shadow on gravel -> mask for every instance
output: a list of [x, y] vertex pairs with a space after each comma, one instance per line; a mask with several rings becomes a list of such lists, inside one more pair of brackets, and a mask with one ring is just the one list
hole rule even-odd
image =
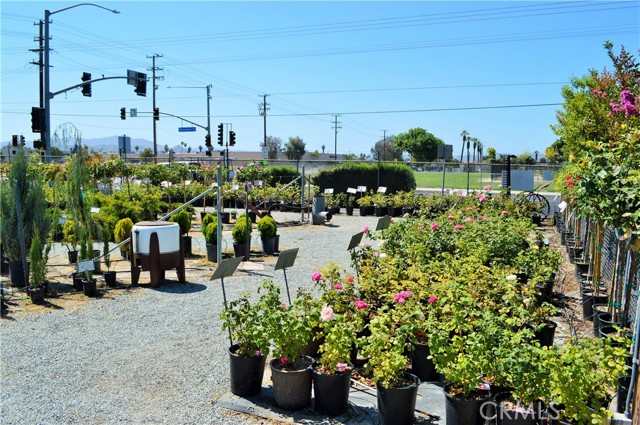
[[195, 293], [203, 291], [207, 289], [207, 285], [196, 283], [183, 283], [172, 281], [167, 281], [165, 280], [160, 286], [159, 288], [153, 288], [148, 285], [140, 285], [159, 292], [168, 293], [182, 294]]

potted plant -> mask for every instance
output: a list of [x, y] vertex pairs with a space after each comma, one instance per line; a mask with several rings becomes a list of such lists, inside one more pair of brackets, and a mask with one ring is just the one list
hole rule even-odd
[[356, 333], [357, 325], [355, 321], [350, 319], [349, 312], [336, 314], [331, 306], [326, 305], [321, 309], [322, 329], [322, 343], [319, 348], [320, 358], [314, 363], [312, 371], [315, 401], [315, 409], [318, 413], [333, 416], [341, 415], [347, 410], [351, 376], [353, 369], [353, 365], [350, 361], [352, 350], [356, 343], [357, 339]]
[[355, 202], [352, 195], [350, 194], [346, 194], [346, 200], [345, 198], [346, 208], [346, 213], [349, 217], [353, 215], [354, 205]]
[[266, 255], [273, 255], [275, 250], [275, 239], [277, 228], [277, 224], [275, 220], [269, 215], [264, 215], [257, 223], [257, 228], [261, 238], [263, 249]]
[[184, 255], [192, 255], [192, 237], [188, 233], [191, 228], [191, 218], [189, 213], [184, 209], [179, 211], [169, 218], [169, 221], [176, 223], [179, 225], [182, 238], [182, 247]]
[[103, 229], [103, 260], [107, 271], [103, 273], [104, 280], [106, 285], [111, 288], [116, 287], [116, 271], [111, 271], [110, 268], [111, 264], [110, 253], [109, 247], [110, 233], [105, 226]]
[[73, 220], [68, 219], [64, 223], [62, 228], [63, 234], [63, 238], [62, 242], [66, 245], [69, 262], [71, 264], [77, 263], [78, 255], [78, 249], [77, 240], [75, 234], [75, 224]]
[[9, 269], [12, 286], [25, 287], [29, 282], [29, 272], [27, 260], [30, 250], [32, 236], [35, 228], [41, 236], [49, 233], [50, 220], [47, 214], [47, 204], [42, 181], [37, 172], [30, 172], [27, 158], [23, 150], [19, 149], [18, 154], [14, 157], [6, 180], [1, 183], [0, 190], [0, 234], [4, 235], [2, 242], [3, 254], [9, 264]]
[[236, 257], [243, 256], [245, 261], [249, 260], [250, 247], [252, 224], [249, 218], [246, 214], [242, 214], [237, 219], [232, 230], [232, 238], [234, 242], [233, 246]]
[[366, 360], [365, 371], [376, 384], [379, 424], [412, 424], [414, 420], [414, 412], [418, 388], [420, 381], [418, 377], [408, 372], [407, 367], [409, 359], [406, 353], [409, 351], [412, 327], [406, 319], [416, 313], [417, 304], [412, 291], [402, 291], [394, 295], [395, 304], [386, 304], [379, 308], [366, 327], [370, 334], [364, 338], [359, 339], [358, 348]]
[[[120, 244], [126, 240], [131, 238], [131, 232], [134, 225], [132, 219], [127, 217], [117, 221], [115, 225], [114, 232], [114, 236], [116, 244]], [[131, 256], [131, 244], [132, 243], [128, 242], [120, 247], [121, 256], [126, 259], [129, 259]]]
[[369, 212], [368, 208], [372, 206], [373, 204], [372, 198], [371, 196], [367, 194], [363, 194], [360, 198], [357, 199], [357, 203], [359, 207], [359, 212], [361, 216], [365, 216], [369, 214]]
[[203, 235], [205, 239], [206, 248], [207, 252], [207, 260], [213, 262], [217, 262], [217, 252], [218, 248], [217, 244], [218, 226], [218, 222], [209, 222], [203, 230]]
[[48, 255], [50, 251], [51, 245], [50, 243], [44, 244], [37, 230], [35, 230], [35, 234], [33, 235], [30, 250], [30, 285], [28, 288], [29, 295], [33, 303], [38, 304], [43, 303], [46, 295], [46, 264], [48, 260]]
[[279, 308], [279, 305], [270, 305], [269, 302], [276, 302], [273, 298], [261, 297], [258, 302], [252, 303], [249, 292], [242, 292], [239, 299], [229, 303], [221, 313], [222, 325], [222, 330], [228, 330], [232, 344], [229, 349], [231, 382], [231, 392], [236, 395], [244, 397], [258, 394], [261, 390], [266, 357], [269, 353], [270, 345], [269, 336], [264, 322], [272, 309]]
[[269, 306], [278, 306], [269, 310], [265, 318], [265, 326], [273, 347], [273, 359], [270, 363], [275, 400], [276, 405], [287, 410], [296, 410], [304, 408], [310, 405], [312, 380], [311, 369], [313, 361], [311, 357], [302, 354], [310, 339], [313, 324], [306, 308], [309, 298], [298, 296], [291, 306], [280, 302], [280, 289], [272, 281], [265, 281], [261, 290], [261, 300]]

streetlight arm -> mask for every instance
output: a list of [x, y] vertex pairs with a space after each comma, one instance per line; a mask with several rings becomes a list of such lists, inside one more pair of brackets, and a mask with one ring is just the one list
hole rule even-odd
[[61, 9], [57, 10], [53, 12], [49, 12], [48, 10], [45, 10], [45, 14], [49, 15], [49, 16], [54, 14], [68, 10], [76, 7], [83, 6], [92, 6], [100, 8], [111, 12], [115, 14], [119, 14], [120, 12], [114, 9], [109, 9], [100, 5], [92, 3], [81, 3], [79, 4], [74, 5]]

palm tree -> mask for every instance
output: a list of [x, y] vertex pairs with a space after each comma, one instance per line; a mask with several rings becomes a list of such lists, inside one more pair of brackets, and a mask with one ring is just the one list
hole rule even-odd
[[534, 151], [535, 157], [535, 161], [537, 164], [538, 160], [539, 151], [537, 150]]
[[138, 152], [139, 148], [139, 147], [137, 144], [135, 147], [136, 154]]
[[478, 159], [478, 160], [481, 164], [483, 159], [482, 157], [483, 145], [478, 139], [477, 143]]
[[460, 161], [462, 164], [463, 159], [464, 147], [464, 145], [468, 137], [469, 133], [465, 130], [463, 130], [460, 135], [461, 136], [463, 140], [461, 153], [461, 157]]
[[200, 153], [202, 152], [203, 148], [203, 147], [201, 144], [198, 149], [199, 149]]
[[475, 165], [476, 159], [476, 154], [478, 139], [474, 137], [472, 138], [473, 146], [473, 162]]

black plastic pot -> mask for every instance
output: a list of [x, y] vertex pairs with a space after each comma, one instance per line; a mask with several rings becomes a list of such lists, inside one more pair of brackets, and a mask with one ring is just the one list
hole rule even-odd
[[217, 262], [217, 244], [206, 244], [207, 260], [211, 262]]
[[230, 360], [230, 386], [232, 394], [242, 397], [258, 395], [261, 392], [266, 356], [256, 356], [248, 357], [235, 354], [238, 348], [236, 344], [228, 349]]
[[377, 394], [378, 416], [380, 425], [408, 425], [413, 424], [415, 407], [418, 389], [420, 382], [419, 378], [412, 374], [405, 374], [406, 378], [412, 381], [410, 385], [392, 388], [386, 388], [381, 385], [377, 384]]
[[483, 406], [489, 399], [489, 392], [484, 390], [477, 390], [473, 392], [471, 398], [466, 398], [454, 396], [449, 394], [449, 390], [452, 384], [447, 384], [444, 389], [445, 396], [446, 422], [447, 425], [484, 425], [484, 419], [481, 414]]
[[116, 287], [116, 280], [117, 272], [115, 271], [105, 271], [103, 274], [104, 279], [107, 286], [111, 288]]
[[77, 291], [82, 291], [83, 289], [83, 277], [82, 273], [76, 272], [75, 271], [72, 275], [73, 288]]
[[82, 280], [83, 290], [85, 295], [89, 297], [93, 297], [96, 296], [97, 292], [97, 283], [96, 279], [92, 279], [85, 280], [87, 279]]
[[432, 360], [427, 357], [430, 356], [429, 345], [418, 343], [413, 343], [414, 349], [410, 354], [411, 362], [411, 372], [419, 378], [422, 382], [437, 381], [438, 379], [438, 374], [435, 368], [435, 366]]
[[539, 342], [542, 347], [549, 347], [553, 346], [556, 328], [557, 328], [557, 324], [550, 320], [545, 323], [543, 327], [535, 331], [534, 332], [536, 338]]
[[368, 215], [368, 211], [367, 207], [360, 207], [359, 210], [359, 215], [362, 216], [366, 216]]
[[275, 237], [269, 237], [267, 238], [261, 238], [263, 250], [266, 255], [273, 255], [275, 251]]
[[181, 236], [182, 240], [182, 246], [184, 256], [188, 256], [192, 255], [192, 237], [188, 235], [183, 235]]
[[351, 216], [353, 215], [354, 207], [352, 206], [347, 206], [346, 209], [346, 214], [347, 216]]
[[249, 261], [250, 255], [250, 242], [246, 243], [233, 243], [233, 245], [234, 253], [235, 257], [243, 257], [243, 261]]
[[78, 251], [74, 250], [71, 250], [67, 252], [69, 263], [72, 264], [77, 263], [78, 257]]
[[21, 260], [17, 261], [10, 261], [8, 264], [11, 285], [15, 287], [25, 287], [29, 281], [30, 267], [29, 263], [27, 261], [27, 267], [26, 276], [25, 276], [23, 264]]
[[309, 406], [311, 399], [312, 377], [311, 368], [313, 360], [307, 356], [304, 356], [289, 370], [282, 367], [279, 359], [273, 359], [270, 363], [275, 402], [278, 407], [287, 410], [298, 410]]
[[353, 365], [349, 363], [349, 369], [342, 373], [337, 373], [331, 375], [319, 372], [316, 368], [312, 368], [312, 374], [314, 393], [314, 405], [315, 411], [322, 415], [333, 416], [341, 415], [347, 411], [350, 386], [350, 381], [352, 373]]
[[40, 304], [44, 303], [45, 299], [46, 290], [43, 284], [38, 286], [32, 286], [27, 288], [27, 291], [30, 297], [31, 301], [35, 304]]

